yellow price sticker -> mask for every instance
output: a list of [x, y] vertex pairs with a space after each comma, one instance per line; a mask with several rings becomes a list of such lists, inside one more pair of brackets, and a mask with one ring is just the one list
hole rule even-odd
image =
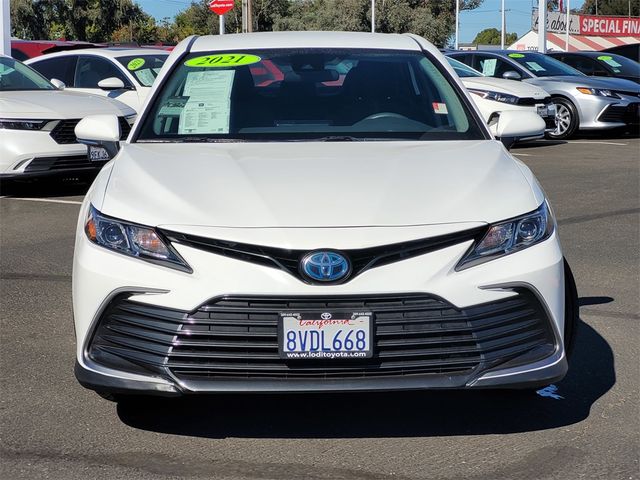
[[512, 58], [524, 58], [525, 56], [524, 54], [516, 53], [512, 53], [508, 55], [508, 56]]
[[223, 54], [202, 56], [190, 59], [185, 62], [185, 66], [192, 67], [204, 67], [208, 68], [215, 67], [233, 67], [249, 65], [257, 63], [261, 61], [261, 57], [254, 55], [234, 53], [229, 54]]
[[128, 62], [127, 66], [128, 70], [134, 71], [140, 68], [145, 64], [145, 60], [142, 58], [135, 58]]

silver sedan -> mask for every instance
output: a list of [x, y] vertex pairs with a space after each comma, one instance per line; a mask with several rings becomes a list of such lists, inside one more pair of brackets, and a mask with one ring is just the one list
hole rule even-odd
[[632, 126], [640, 124], [640, 87], [637, 83], [627, 80], [610, 78], [604, 79], [589, 77], [563, 63], [548, 56], [536, 52], [522, 51], [467, 51], [446, 53], [489, 76], [519, 80], [539, 86], [551, 94], [556, 105], [556, 115], [557, 125], [555, 131], [547, 132], [548, 137], [558, 139], [568, 138], [579, 130], [601, 130]]

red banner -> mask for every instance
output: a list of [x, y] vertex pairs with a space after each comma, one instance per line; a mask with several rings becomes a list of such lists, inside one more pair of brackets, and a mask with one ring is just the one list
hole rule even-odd
[[625, 17], [616, 17], [590, 16], [580, 15], [580, 35], [603, 36], [625, 36], [640, 37], [640, 18], [636, 17], [629, 18]]

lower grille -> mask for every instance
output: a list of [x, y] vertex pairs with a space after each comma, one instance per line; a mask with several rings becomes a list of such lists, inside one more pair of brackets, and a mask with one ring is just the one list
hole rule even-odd
[[599, 121], [604, 122], [610, 122], [630, 124], [636, 124], [640, 123], [640, 103], [633, 103], [627, 106], [614, 105], [608, 106], [598, 118]]
[[40, 172], [64, 170], [93, 169], [99, 168], [107, 162], [99, 162], [89, 161], [86, 154], [84, 155], [49, 157], [38, 157], [33, 159], [27, 166], [24, 171], [27, 172]]
[[[88, 349], [89, 357], [96, 362], [119, 369], [133, 371], [147, 370], [164, 376], [172, 375], [187, 382], [191, 380], [206, 381], [236, 379], [284, 380], [289, 379], [325, 380], [420, 375], [462, 375], [468, 377], [529, 352], [527, 363], [538, 359], [531, 351], [539, 351], [539, 358], [547, 357], [555, 348], [554, 337], [544, 310], [535, 296], [526, 289], [508, 299], [459, 310], [441, 299], [421, 294], [396, 296], [315, 298], [226, 297], [213, 300], [190, 313], [135, 303], [123, 297], [115, 299], [102, 315]], [[279, 313], [285, 311], [313, 312], [330, 311], [372, 311], [374, 316], [373, 359], [292, 361], [281, 359], [278, 353], [278, 331]]]
[[[67, 119], [59, 121], [55, 127], [51, 130], [50, 135], [58, 144], [73, 144], [78, 143], [75, 133], [75, 128], [81, 119]], [[124, 117], [118, 117], [121, 134], [120, 139], [125, 141], [131, 129], [131, 127]]]

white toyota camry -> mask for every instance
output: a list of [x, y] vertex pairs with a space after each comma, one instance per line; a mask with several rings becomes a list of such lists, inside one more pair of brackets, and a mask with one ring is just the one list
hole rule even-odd
[[190, 37], [178, 45], [160, 74], [148, 102], [127, 141], [119, 145], [116, 117], [86, 117], [74, 130], [81, 141], [114, 158], [99, 174], [80, 209], [73, 272], [73, 302], [77, 342], [76, 376], [83, 385], [105, 395], [133, 393], [173, 395], [207, 392], [341, 391], [440, 388], [535, 387], [562, 379], [567, 370], [567, 351], [577, 316], [575, 288], [562, 254], [552, 210], [532, 172], [505, 149], [517, 138], [538, 135], [545, 127], [543, 120], [533, 112], [501, 112], [494, 138], [448, 63], [434, 46], [418, 36], [354, 33], [306, 32]]

